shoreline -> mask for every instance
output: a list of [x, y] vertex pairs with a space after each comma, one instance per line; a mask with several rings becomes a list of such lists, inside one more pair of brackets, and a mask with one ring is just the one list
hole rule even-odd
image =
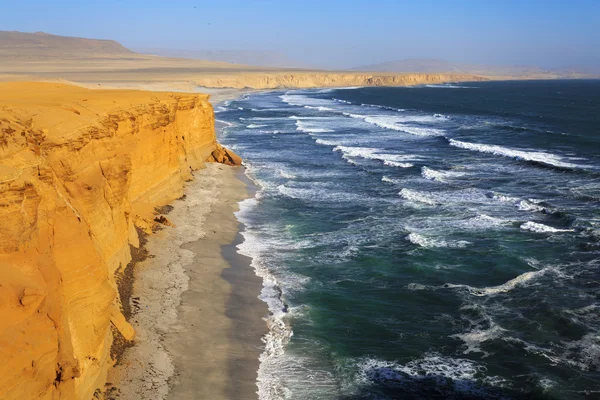
[[[137, 333], [135, 343], [124, 346], [118, 362], [110, 372], [105, 393], [107, 399], [127, 398], [148, 399], [193, 399], [197, 398], [226, 399], [254, 399], [258, 398], [257, 377], [263, 345], [262, 338], [268, 331], [264, 318], [268, 312], [267, 305], [257, 298], [262, 289], [262, 282], [250, 265], [251, 259], [238, 253], [236, 248], [243, 240], [242, 233], [244, 226], [235, 215], [241, 201], [253, 196], [253, 183], [245, 176], [243, 167], [231, 167], [220, 164], [207, 164], [205, 169], [194, 172], [194, 178], [185, 189], [185, 195], [161, 210], [173, 227], [166, 226], [158, 232], [145, 237], [145, 246], [138, 249], [148, 257], [136, 260], [130, 283], [129, 303], [123, 307], [132, 309], [130, 321]], [[236, 98], [253, 90], [216, 90], [209, 93], [212, 104]], [[215, 127], [217, 135], [224, 126], [217, 121]]]
[[175, 201], [166, 217], [175, 227], [167, 227], [147, 237], [145, 250], [149, 256], [137, 263], [134, 271], [131, 322], [137, 333], [135, 344], [125, 350], [120, 361], [110, 372], [107, 387], [106, 398], [167, 399], [191, 399], [200, 398], [223, 399], [257, 399], [256, 380], [261, 349], [261, 337], [268, 331], [262, 318], [267, 312], [265, 304], [257, 298], [263, 285], [250, 266], [249, 258], [237, 254], [236, 246], [240, 243], [242, 225], [233, 213], [238, 210], [238, 202], [249, 196], [242, 168], [208, 163], [206, 168], [196, 172], [193, 180], [186, 189], [184, 198]]
[[182, 295], [178, 310], [180, 327], [165, 337], [166, 347], [174, 362], [175, 374], [170, 380], [170, 391], [166, 399], [195, 399], [199, 398], [224, 399], [257, 399], [256, 382], [261, 344], [261, 338], [266, 332], [266, 326], [261, 317], [266, 313], [266, 307], [257, 297], [262, 287], [262, 283], [251, 268], [249, 259], [236, 253], [243, 227], [233, 213], [238, 210], [238, 203], [249, 196], [242, 168], [227, 168], [224, 175], [219, 173], [220, 202], [212, 210], [204, 225], [205, 236], [198, 240], [181, 246], [195, 254], [193, 265], [187, 271], [190, 278], [189, 288]]
[[[269, 311], [266, 303], [259, 298], [263, 285], [263, 280], [257, 275], [251, 265], [252, 259], [238, 252], [238, 246], [244, 242], [243, 232], [246, 226], [238, 220], [238, 232], [232, 242], [221, 246], [222, 255], [230, 267], [222, 270], [221, 277], [230, 284], [232, 289], [226, 305], [226, 314], [232, 322], [232, 329], [230, 329], [230, 341], [235, 344], [238, 350], [230, 354], [229, 361], [229, 375], [231, 379], [227, 391], [228, 399], [258, 399], [258, 375], [260, 364], [260, 357], [264, 349], [263, 337], [269, 332], [266, 321]], [[246, 199], [253, 198], [256, 191], [254, 184], [245, 174], [244, 169], [237, 170], [239, 180], [245, 183], [247, 194]]]

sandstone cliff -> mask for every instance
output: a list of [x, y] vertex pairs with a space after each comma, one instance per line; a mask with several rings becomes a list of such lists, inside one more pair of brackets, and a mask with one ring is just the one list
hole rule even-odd
[[213, 88], [247, 88], [260, 89], [293, 88], [345, 87], [354, 86], [404, 86], [441, 83], [459, 81], [481, 81], [487, 79], [473, 75], [461, 74], [448, 74], [444, 73], [434, 74], [393, 74], [369, 73], [309, 71], [285, 71], [281, 72], [252, 72], [217, 74], [208, 74], [191, 78], [196, 85]]
[[108, 368], [113, 364], [110, 353], [114, 330], [130, 340], [135, 333], [122, 314], [115, 279], [131, 259], [130, 246], [139, 247], [136, 226], [149, 230], [154, 222], [153, 209], [183, 195], [184, 181], [191, 179], [191, 171], [202, 167], [207, 159], [236, 164], [239, 158], [218, 145], [215, 138], [213, 110], [206, 95], [141, 92], [118, 90], [111, 91], [89, 90], [73, 86], [47, 83], [0, 83], [0, 316], [0, 399], [91, 399], [104, 385]]

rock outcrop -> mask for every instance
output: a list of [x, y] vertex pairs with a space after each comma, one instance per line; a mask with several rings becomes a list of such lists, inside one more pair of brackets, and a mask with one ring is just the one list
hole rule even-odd
[[154, 209], [182, 196], [185, 182], [208, 160], [239, 164], [239, 158], [216, 143], [213, 111], [207, 95], [145, 92], [117, 90], [112, 91], [90, 90], [68, 85], [48, 83], [0, 83], [0, 316], [0, 399], [90, 399], [103, 390], [108, 370], [113, 363], [110, 354], [114, 331], [129, 341], [134, 337], [134, 331], [122, 314], [116, 279], [131, 259], [130, 246], [140, 247], [136, 226], [147, 227], [157, 223], [167, 224], [168, 220], [155, 219]]
[[207, 159], [208, 162], [214, 162], [221, 163], [232, 166], [240, 166], [242, 163], [242, 159], [236, 154], [232, 151], [225, 148], [219, 145], [216, 148]]

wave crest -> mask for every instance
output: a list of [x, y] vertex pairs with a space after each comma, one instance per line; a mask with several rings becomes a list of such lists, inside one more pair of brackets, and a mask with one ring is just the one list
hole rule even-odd
[[565, 161], [563, 157], [554, 154], [541, 151], [529, 151], [521, 150], [495, 145], [482, 144], [459, 141], [454, 139], [449, 139], [449, 144], [452, 146], [468, 150], [491, 154], [498, 155], [515, 159], [533, 162], [550, 166], [569, 169], [581, 168], [582, 166]]
[[555, 228], [539, 223], [537, 223], [532, 221], [528, 221], [520, 226], [521, 229], [533, 232], [540, 233], [554, 233], [571, 232], [575, 231], [572, 229], [561, 229]]
[[405, 238], [410, 242], [424, 248], [463, 248], [470, 244], [470, 242], [464, 241], [448, 241], [441, 239], [436, 239], [428, 237], [423, 236], [417, 233], [412, 232]]

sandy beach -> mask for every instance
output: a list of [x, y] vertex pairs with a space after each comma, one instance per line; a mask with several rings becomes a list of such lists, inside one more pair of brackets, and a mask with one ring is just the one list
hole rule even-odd
[[242, 168], [209, 163], [206, 168], [197, 172], [187, 188], [185, 197], [174, 202], [167, 216], [174, 227], [168, 227], [148, 237], [146, 247], [149, 257], [136, 265], [131, 299], [133, 310], [131, 322], [137, 332], [136, 345], [126, 350], [122, 360], [109, 377], [110, 386], [107, 391], [110, 397], [128, 399], [256, 399], [256, 374], [261, 346], [260, 339], [267, 329], [261, 317], [267, 313], [266, 306], [257, 297], [262, 284], [249, 265], [249, 261], [235, 252], [235, 242], [240, 240], [239, 231], [241, 227], [234, 214], [238, 207], [237, 203], [248, 196]]

